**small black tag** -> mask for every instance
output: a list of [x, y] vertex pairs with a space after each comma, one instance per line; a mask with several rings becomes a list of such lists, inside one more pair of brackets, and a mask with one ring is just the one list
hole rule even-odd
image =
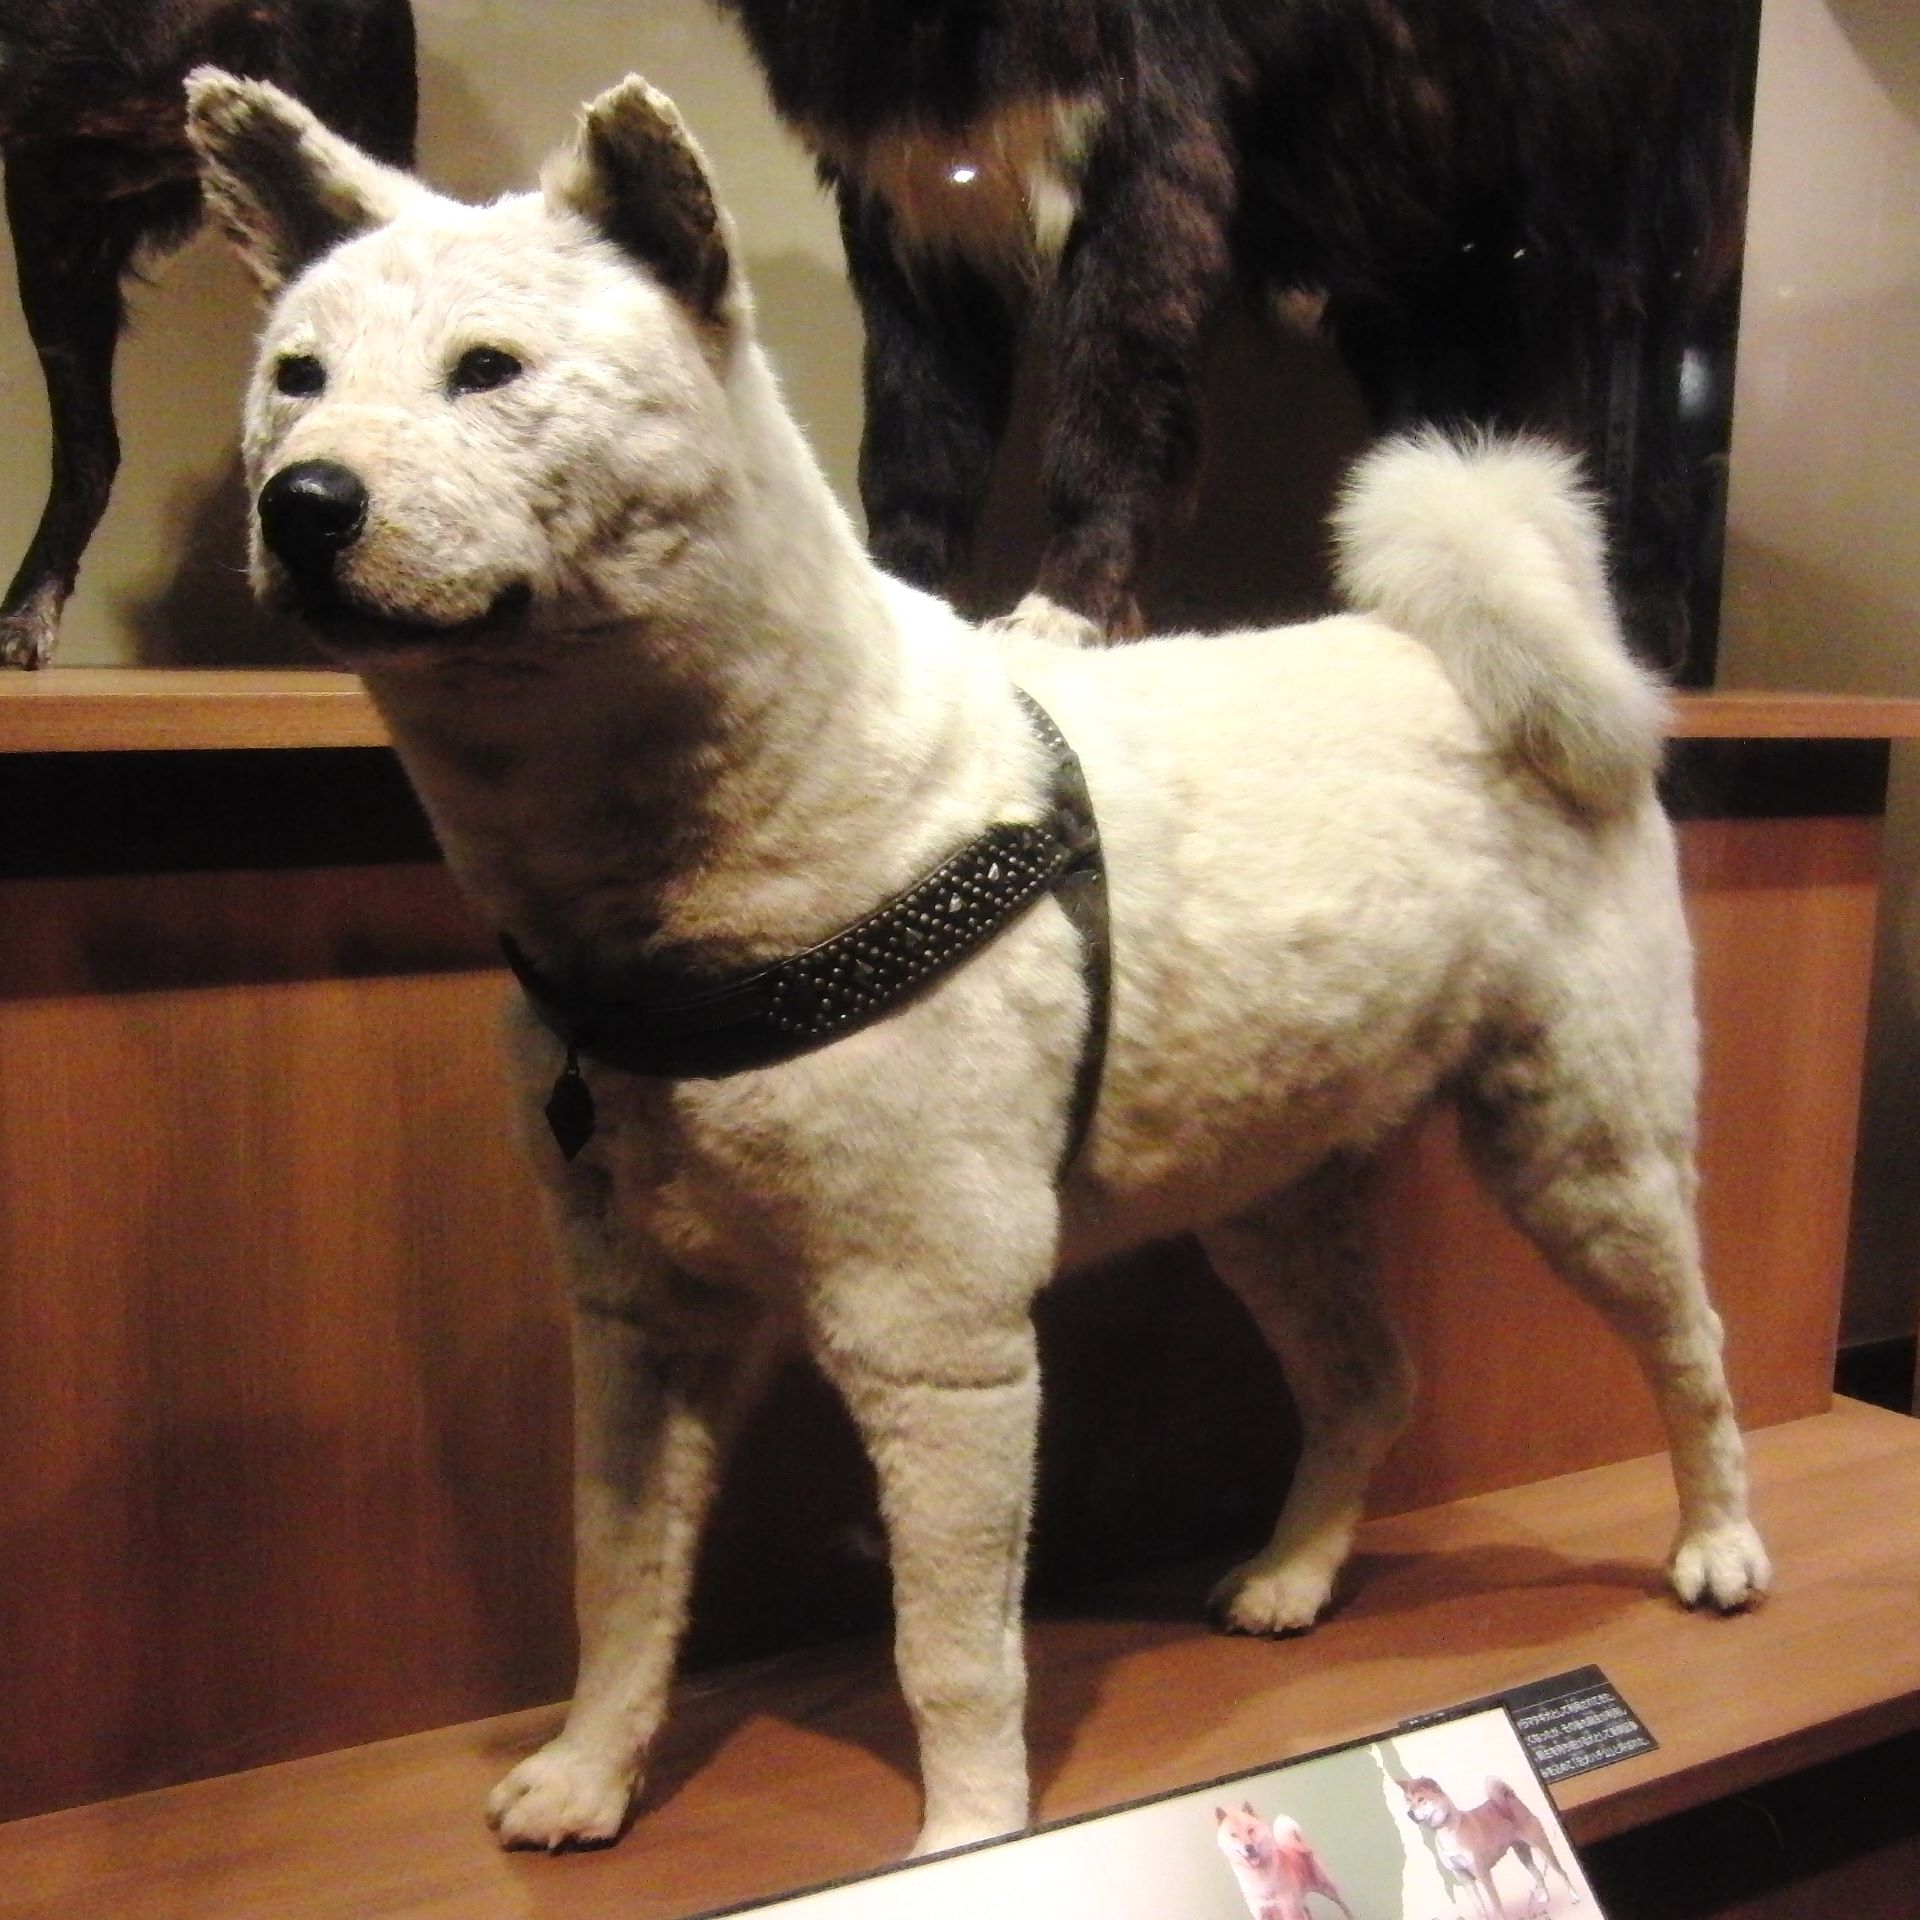
[[555, 1083], [544, 1110], [551, 1132], [564, 1158], [570, 1161], [589, 1143], [595, 1130], [596, 1116], [592, 1093], [579, 1070], [577, 1054], [570, 1049], [564, 1068]]

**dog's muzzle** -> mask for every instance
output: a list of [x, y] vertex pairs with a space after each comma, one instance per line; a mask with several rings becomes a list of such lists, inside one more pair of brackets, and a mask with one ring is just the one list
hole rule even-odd
[[370, 503], [366, 488], [355, 473], [337, 462], [310, 460], [287, 466], [269, 478], [260, 491], [257, 507], [262, 538], [269, 552], [279, 561], [304, 599], [325, 604], [336, 599], [334, 572], [337, 557], [355, 544], [365, 527]]

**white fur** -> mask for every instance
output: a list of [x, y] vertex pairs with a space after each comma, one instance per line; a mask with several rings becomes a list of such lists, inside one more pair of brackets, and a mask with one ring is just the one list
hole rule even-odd
[[[783, 1343], [802, 1340], [843, 1393], [875, 1461], [894, 1565], [899, 1673], [921, 1737], [927, 1849], [1018, 1826], [1026, 1816], [1020, 1597], [1038, 1393], [1029, 1305], [1055, 1269], [1192, 1226], [1284, 1359], [1304, 1415], [1306, 1451], [1272, 1540], [1217, 1596], [1228, 1622], [1251, 1632], [1305, 1627], [1324, 1605], [1409, 1390], [1409, 1372], [1356, 1253], [1354, 1172], [1442, 1086], [1458, 1089], [1475, 1151], [1524, 1227], [1635, 1344], [1671, 1431], [1681, 1511], [1671, 1575], [1683, 1598], [1739, 1607], [1767, 1583], [1694, 1237], [1691, 966], [1668, 827], [1652, 794], [1656, 704], [1617, 644], [1591, 522], [1556, 462], [1529, 450], [1405, 445], [1367, 466], [1341, 518], [1354, 612], [1291, 629], [1083, 651], [1017, 631], [990, 636], [872, 569], [786, 412], [750, 332], [736, 269], [717, 308], [689, 306], [643, 263], [718, 230], [688, 140], [661, 96], [633, 81], [601, 100], [545, 192], [477, 210], [424, 200], [311, 264], [269, 316], [245, 434], [254, 484], [297, 458], [351, 466], [375, 503], [340, 577], [356, 612], [328, 637], [364, 673], [462, 882], [543, 968], [613, 993], [631, 959], [662, 948], [727, 969], [807, 946], [869, 911], [991, 821], [1034, 816], [1046, 777], [1012, 682], [1047, 705], [1084, 760], [1110, 860], [1116, 968], [1113, 1037], [1093, 1136], [1063, 1187], [1053, 1180], [1085, 1012], [1076, 936], [1050, 900], [905, 1010], [789, 1065], [717, 1081], [664, 1082], [588, 1065], [601, 1131], [568, 1166], [536, 1118], [560, 1054], [527, 1017], [514, 1026], [531, 1150], [546, 1183], [576, 1302], [580, 1681], [564, 1732], [501, 1783], [491, 1817], [509, 1843], [555, 1846], [617, 1833], [663, 1710], [699, 1533], [727, 1437]], [[305, 124], [271, 89], [203, 75], [193, 125], [224, 202], [249, 206], [250, 122]], [[449, 397], [443, 369], [481, 343], [511, 347], [527, 372], [498, 391]], [[289, 350], [325, 363], [323, 395], [279, 395], [270, 368]], [[336, 189], [325, 148], [281, 140], [310, 159], [315, 194]], [[517, 581], [533, 596], [519, 622], [486, 612]]]
[[[1498, 744], [1535, 764], [1576, 805], [1604, 815], [1635, 805], [1660, 755], [1667, 707], [1658, 683], [1633, 661], [1622, 642], [1602, 563], [1601, 517], [1570, 454], [1542, 444], [1456, 445], [1431, 430], [1382, 447], [1359, 466], [1334, 514], [1338, 582], [1350, 603], [1421, 632]], [[1507, 625], [1517, 611], [1522, 631]]]

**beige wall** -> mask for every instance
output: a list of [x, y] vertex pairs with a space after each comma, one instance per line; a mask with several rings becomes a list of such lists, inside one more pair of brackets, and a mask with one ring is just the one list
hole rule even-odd
[[[1907, 0], [1766, 0], [1756, 171], [1737, 409], [1724, 674], [1727, 683], [1920, 692], [1920, 542], [1912, 515], [1920, 469], [1920, 21]], [[708, 147], [742, 232], [768, 343], [834, 481], [850, 499], [858, 422], [859, 329], [843, 282], [831, 213], [799, 151], [772, 120], [753, 68], [704, 0], [415, 0], [422, 41], [423, 167], [438, 184], [475, 196], [525, 184], [579, 101], [634, 66], [673, 92]], [[241, 509], [231, 430], [254, 314], [251, 292], [216, 242], [205, 238], [158, 268], [122, 354], [120, 395], [127, 465], [69, 613], [61, 660], [74, 664], [306, 657], [297, 638], [266, 630], [249, 607], [239, 569]], [[1281, 377], [1237, 339], [1222, 379], [1231, 389], [1196, 535], [1162, 572], [1161, 607], [1195, 617], [1297, 603], [1299, 575], [1312, 569], [1330, 454], [1358, 436], [1352, 397], [1297, 342], [1285, 345]], [[1920, 1128], [1920, 766], [1900, 768], [1893, 849], [1899, 882], [1884, 939], [1851, 1330], [1864, 1336], [1912, 1326], [1920, 1211], [1911, 1144]], [[10, 296], [0, 310], [0, 563], [10, 567], [27, 540], [44, 484], [45, 417], [39, 376]], [[1032, 534], [1018, 494], [992, 518], [1003, 549], [987, 576], [1010, 591]], [[1315, 386], [1305, 427], [1318, 452], [1303, 459], [1285, 387]]]
[[[1920, 168], [1920, 13], [1909, 0], [1765, 0], [1735, 424], [1722, 683], [1920, 695]], [[1863, 1339], [1912, 1330], [1920, 1278], [1920, 784], [1920, 748], [1898, 755], [1889, 835], [1890, 881], [1882, 927], [1847, 1333]]]

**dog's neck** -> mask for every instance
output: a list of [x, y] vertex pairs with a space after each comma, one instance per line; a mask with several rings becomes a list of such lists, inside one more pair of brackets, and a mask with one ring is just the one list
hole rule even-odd
[[674, 561], [647, 584], [648, 605], [628, 622], [584, 640], [564, 638], [435, 664], [361, 665], [457, 874], [537, 964], [612, 985], [625, 961], [662, 947], [722, 967], [805, 946], [904, 884], [960, 835], [940, 814], [948, 762], [965, 752], [955, 722], [965, 686], [990, 666], [985, 648], [952, 615], [903, 622], [904, 590], [875, 571], [783, 403], [756, 347], [739, 344], [727, 384], [736, 446], [723, 499], [693, 523]]

